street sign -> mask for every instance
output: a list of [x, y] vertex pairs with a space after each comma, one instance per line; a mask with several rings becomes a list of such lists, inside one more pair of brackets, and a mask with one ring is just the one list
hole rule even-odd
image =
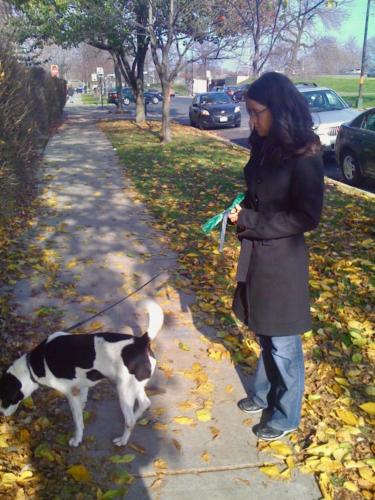
[[97, 82], [97, 75], [96, 73], [92, 73], [91, 76], [91, 81], [93, 82]]
[[50, 68], [51, 76], [54, 77], [58, 77], [59, 75], [59, 70], [58, 65], [54, 64], [51, 64]]
[[99, 76], [104, 76], [104, 69], [101, 67], [97, 67], [96, 70], [96, 74]]

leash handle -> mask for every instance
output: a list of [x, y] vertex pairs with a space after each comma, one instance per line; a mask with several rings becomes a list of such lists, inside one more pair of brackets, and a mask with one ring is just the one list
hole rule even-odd
[[221, 231], [220, 238], [219, 248], [219, 252], [223, 253], [224, 244], [225, 240], [225, 236], [228, 218], [229, 214], [229, 210], [225, 210], [223, 215]]
[[75, 324], [67, 329], [64, 329], [64, 331], [69, 332], [75, 329], [102, 314], [108, 311], [119, 304], [138, 292], [145, 287], [150, 283], [153, 281], [165, 271], [163, 270], [162, 270], [145, 283], [135, 290], [126, 296], [122, 298], [113, 304], [107, 307], [101, 311]]

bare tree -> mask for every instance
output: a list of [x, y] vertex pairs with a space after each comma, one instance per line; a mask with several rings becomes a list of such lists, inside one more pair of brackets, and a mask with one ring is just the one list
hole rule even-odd
[[306, 67], [309, 73], [314, 74], [339, 74], [359, 66], [361, 58], [361, 50], [354, 38], [350, 39], [344, 44], [340, 43], [335, 37], [323, 37], [315, 43], [313, 48], [306, 58]]
[[161, 142], [169, 142], [171, 139], [169, 109], [170, 111], [170, 91], [172, 83], [180, 71], [189, 64], [193, 63], [201, 58], [201, 54], [195, 50], [195, 45], [208, 41], [212, 43], [211, 51], [206, 56], [207, 60], [218, 58], [225, 47], [236, 44], [237, 39], [227, 26], [222, 25], [221, 3], [213, 0], [169, 0], [148, 0], [148, 22], [146, 26], [146, 30], [149, 37], [152, 57], [160, 80], [163, 93], [162, 124]]
[[321, 23], [325, 28], [338, 27], [346, 15], [345, 9], [351, 1], [343, 0], [336, 2], [335, 8], [327, 8], [327, 3], [317, 6], [316, 0], [294, 0], [289, 2], [285, 13], [286, 17], [290, 22], [285, 26], [285, 30], [281, 32], [280, 39], [282, 42], [284, 50], [287, 49], [288, 58], [287, 59], [286, 72], [291, 75], [297, 71], [298, 57], [301, 48], [305, 50], [313, 47], [315, 42], [320, 38], [317, 34], [317, 23]]
[[253, 50], [251, 65], [253, 76], [257, 76], [264, 69], [278, 44], [283, 44], [282, 38], [287, 37], [289, 31], [289, 40], [293, 43], [291, 57], [292, 61], [296, 61], [299, 48], [303, 42], [303, 35], [314, 16], [320, 15], [323, 8], [335, 8], [342, 2], [330, 0], [295, 0], [288, 2], [281, 0], [225, 0], [224, 4], [227, 10], [227, 16], [237, 17], [240, 32], [249, 36], [252, 42]]

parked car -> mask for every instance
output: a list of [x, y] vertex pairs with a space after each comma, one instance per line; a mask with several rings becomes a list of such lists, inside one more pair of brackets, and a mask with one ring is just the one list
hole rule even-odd
[[[133, 91], [131, 87], [125, 87], [122, 90], [123, 102], [127, 107], [131, 102], [135, 103], [135, 97]], [[117, 105], [118, 101], [118, 98], [117, 91], [110, 91], [109, 93], [108, 91], [107, 101], [108, 103], [112, 103]], [[145, 103], [148, 104], [152, 102], [152, 93], [147, 93], [149, 92], [145, 91], [144, 92]], [[157, 103], [160, 100], [158, 99]]]
[[239, 86], [239, 87], [233, 94], [232, 98], [234, 101], [235, 102], [245, 101], [245, 98], [250, 85], [251, 84], [246, 84]]
[[222, 127], [231, 126], [240, 127], [241, 123], [241, 116], [240, 107], [235, 105], [232, 99], [224, 92], [209, 92], [196, 95], [189, 109], [190, 124], [193, 126], [197, 126], [201, 129], [212, 127]]
[[375, 107], [362, 113], [349, 123], [342, 124], [340, 128], [337, 136], [335, 153], [337, 161], [342, 171], [345, 182], [351, 185], [359, 185], [364, 178], [367, 177], [375, 179]]
[[135, 102], [135, 97], [133, 91], [131, 87], [124, 87], [122, 90], [123, 104], [125, 104], [127, 107], [131, 102]]
[[325, 152], [334, 152], [336, 139], [339, 127], [343, 123], [349, 121], [358, 116], [359, 112], [353, 109], [332, 89], [318, 86], [312, 83], [296, 83], [297, 88], [307, 100], [314, 123], [314, 132], [319, 136]]
[[117, 91], [115, 90], [111, 90], [113, 91], [108, 91], [107, 98], [108, 105], [109, 104], [117, 104]]
[[233, 97], [234, 93], [240, 89], [241, 88], [237, 85], [230, 85], [225, 87], [225, 92], [231, 97]]
[[373, 69], [369, 69], [367, 75], [367, 77], [375, 77], [375, 68], [371, 68]]
[[146, 96], [148, 100], [154, 104], [158, 104], [158, 102], [163, 100], [163, 95], [160, 91], [152, 89], [148, 89], [144, 91], [144, 95], [146, 99]]
[[212, 87], [209, 91], [210, 92], [225, 92], [225, 87], [223, 86], [216, 86]]

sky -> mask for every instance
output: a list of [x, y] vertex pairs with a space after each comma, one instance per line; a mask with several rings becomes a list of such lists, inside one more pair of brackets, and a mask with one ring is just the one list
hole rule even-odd
[[[362, 46], [364, 36], [366, 12], [368, 0], [352, 0], [350, 7], [348, 10], [348, 16], [346, 20], [342, 22], [341, 26], [335, 31], [332, 30], [332, 35], [336, 37], [341, 41], [345, 42], [349, 37], [354, 37], [359, 45]], [[375, 0], [371, 0], [370, 9], [370, 15], [368, 25], [368, 38], [375, 37]]]
[[[367, 4], [368, 0], [348, 0], [349, 4], [347, 10], [347, 15], [337, 28], [336, 30], [331, 27], [328, 30], [321, 25], [317, 27], [319, 33], [323, 36], [325, 35], [334, 37], [340, 42], [344, 43], [351, 38], [354, 38], [358, 45], [362, 50], [364, 35]], [[375, 36], [375, 0], [370, 0], [370, 14], [368, 24], [367, 40]], [[223, 63], [223, 66], [231, 70], [236, 70], [235, 66], [239, 61], [230, 61]], [[247, 61], [250, 56], [246, 50], [243, 57], [243, 62]]]

